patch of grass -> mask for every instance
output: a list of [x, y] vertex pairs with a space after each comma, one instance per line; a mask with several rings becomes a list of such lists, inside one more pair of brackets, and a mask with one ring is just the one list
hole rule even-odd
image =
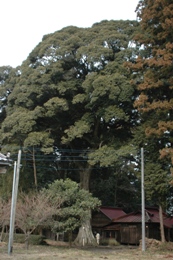
[[106, 239], [102, 239], [100, 242], [101, 245], [110, 246], [119, 246], [120, 245], [119, 242], [118, 242], [113, 238], [104, 238]]
[[173, 251], [173, 243], [171, 242], [164, 242], [166, 243], [161, 243], [158, 248], [158, 250], [163, 251]]
[[165, 251], [161, 252], [157, 250], [155, 251], [151, 251], [147, 250], [146, 252], [142, 252], [138, 247], [134, 248], [133, 249], [127, 246], [115, 247], [97, 246], [99, 247], [72, 247], [72, 248], [61, 246], [51, 246], [31, 245], [27, 251], [23, 244], [18, 244], [14, 243], [12, 256], [8, 256], [8, 245], [4, 243], [0, 243], [0, 259], [3, 260], [11, 259], [12, 260], [24, 260], [22, 259], [29, 260], [53, 260], [58, 259], [73, 260], [92, 260], [90, 259], [97, 260], [103, 259], [114, 260], [149, 260], [147, 259], [154, 260], [158, 260], [168, 258], [173, 260], [173, 253], [169, 251]]

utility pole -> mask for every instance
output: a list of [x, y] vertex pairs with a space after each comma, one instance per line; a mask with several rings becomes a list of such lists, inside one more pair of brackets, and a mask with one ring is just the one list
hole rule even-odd
[[146, 250], [145, 245], [145, 197], [144, 182], [144, 150], [145, 149], [141, 148], [141, 188], [142, 200], [142, 204], [141, 202], [142, 206], [142, 251], [145, 251]]
[[21, 150], [19, 150], [18, 155], [17, 165], [15, 161], [14, 166], [13, 182], [12, 193], [11, 209], [10, 224], [10, 230], [9, 237], [8, 250], [8, 254], [11, 255], [13, 250], [13, 240], [14, 230], [15, 218], [16, 208], [17, 198], [18, 190], [19, 176], [20, 168], [21, 154]]

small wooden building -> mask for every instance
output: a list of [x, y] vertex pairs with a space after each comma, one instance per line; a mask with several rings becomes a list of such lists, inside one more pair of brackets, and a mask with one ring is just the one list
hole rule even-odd
[[[104, 227], [104, 231], [108, 231], [111, 232], [112, 236], [116, 238], [116, 240], [122, 244], [133, 244], [138, 245], [142, 237], [142, 216], [141, 211], [136, 211], [112, 220], [112, 223]], [[148, 207], [145, 210], [145, 228], [146, 226], [145, 233], [147, 238], [153, 238], [158, 240], [162, 239], [160, 237], [160, 225], [159, 212], [158, 208]], [[172, 235], [173, 219], [168, 217], [163, 212], [163, 220], [165, 231], [166, 240], [170, 242], [173, 238]]]
[[104, 231], [104, 227], [109, 224], [112, 223], [112, 220], [120, 217], [126, 215], [126, 213], [121, 209], [123, 208], [111, 207], [101, 206], [98, 212], [93, 212], [92, 217], [91, 224], [93, 232], [94, 233], [99, 232], [102, 236], [106, 237], [110, 237], [110, 232], [108, 231]]

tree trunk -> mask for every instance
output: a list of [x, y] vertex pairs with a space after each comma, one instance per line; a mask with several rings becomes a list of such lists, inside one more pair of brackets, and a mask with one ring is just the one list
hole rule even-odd
[[28, 251], [29, 247], [29, 242], [30, 232], [28, 231], [25, 235], [25, 247]]
[[89, 190], [89, 185], [91, 172], [91, 168], [87, 168], [89, 169], [86, 169], [80, 172], [80, 188], [85, 190]]
[[[81, 246], [90, 245], [96, 245], [96, 240], [92, 232], [91, 221], [91, 211], [90, 213], [90, 219], [85, 220], [82, 225], [79, 229], [79, 231], [77, 237], [74, 242], [76, 244]], [[91, 172], [91, 168], [88, 168], [80, 173], [80, 186], [82, 189], [89, 190], [89, 185]]]
[[68, 238], [69, 246], [70, 248], [72, 244], [72, 231], [70, 230], [68, 234]]
[[77, 237], [74, 242], [75, 244], [83, 246], [90, 245], [96, 245], [96, 240], [92, 232], [92, 230], [90, 220], [86, 220], [80, 228], [78, 233]]
[[33, 151], [32, 155], [33, 163], [34, 177], [34, 179], [36, 190], [37, 188], [37, 172], [36, 168], [35, 155], [35, 151], [33, 146]]
[[162, 242], [164, 243], [166, 240], [165, 239], [165, 235], [163, 221], [163, 216], [162, 207], [163, 206], [159, 205], [159, 212], [160, 226], [161, 241]]
[[3, 223], [2, 228], [0, 236], [0, 242], [2, 242], [3, 238], [4, 231], [5, 229], [5, 225]]

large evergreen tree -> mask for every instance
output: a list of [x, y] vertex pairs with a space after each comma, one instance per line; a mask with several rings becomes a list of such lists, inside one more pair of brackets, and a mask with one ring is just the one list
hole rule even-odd
[[[56, 168], [63, 170], [64, 166], [69, 173], [75, 172], [80, 175], [81, 188], [89, 189], [90, 174], [100, 167], [114, 167], [116, 162], [124, 162], [125, 158], [131, 160], [134, 148], [131, 144], [132, 136], [132, 130], [136, 123], [136, 114], [133, 108], [133, 101], [135, 97], [134, 87], [130, 84], [130, 75], [123, 65], [125, 61], [133, 60], [135, 56], [135, 49], [132, 44], [132, 37], [139, 24], [135, 21], [104, 21], [87, 28], [68, 27], [49, 35], [44, 36], [43, 39], [30, 54], [27, 59], [22, 65], [20, 69], [20, 78], [14, 85], [13, 91], [8, 97], [7, 116], [1, 126], [2, 144], [15, 144], [19, 146], [25, 147], [32, 152], [38, 149], [47, 154], [53, 151], [57, 158], [56, 163]], [[83, 227], [86, 229], [91, 228], [88, 220]]]

